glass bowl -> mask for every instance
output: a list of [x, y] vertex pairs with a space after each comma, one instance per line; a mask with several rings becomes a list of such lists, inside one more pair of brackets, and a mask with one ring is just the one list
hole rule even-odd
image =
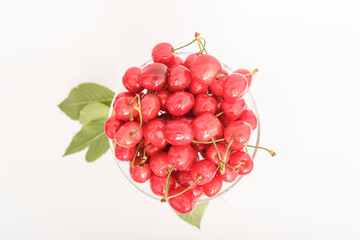
[[[129, 162], [122, 161], [116, 160], [114, 148], [116, 144], [114, 140], [109, 139], [110, 145], [111, 150], [116, 163], [119, 168], [128, 181], [132, 184], [140, 191], [149, 197], [158, 201], [159, 201], [163, 198], [154, 194], [153, 194], [151, 190], [149, 181], [142, 183], [138, 183], [132, 180], [129, 170]], [[245, 95], [244, 99], [249, 109], [253, 110], [258, 120], [258, 125], [256, 129], [252, 132], [250, 140], [249, 145], [259, 146], [260, 136], [260, 123], [259, 116], [255, 101], [250, 91]], [[219, 193], [212, 197], [207, 197], [203, 194], [196, 203], [207, 202], [220, 196], [227, 192], [235, 186], [244, 176], [239, 176], [235, 181], [230, 183], [224, 182], [222, 188]], [[257, 152], [257, 148], [248, 148], [249, 153], [253, 160], [254, 160]], [[182, 57], [183, 61], [191, 53], [185, 52], [180, 52], [175, 55]], [[222, 64], [223, 68], [227, 70], [230, 75], [233, 71], [230, 67], [223, 63]], [[152, 60], [149, 60], [140, 66], [142, 68], [147, 65], [153, 62]], [[112, 102], [109, 113], [109, 117], [113, 115], [113, 102]], [[119, 92], [127, 91], [122, 85]], [[113, 100], [114, 101], [116, 94]]]

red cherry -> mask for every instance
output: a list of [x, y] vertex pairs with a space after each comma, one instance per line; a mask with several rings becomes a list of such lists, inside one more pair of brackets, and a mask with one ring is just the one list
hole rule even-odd
[[146, 124], [146, 125], [143, 131], [144, 137], [154, 146], [158, 148], [162, 148], [166, 146], [167, 145], [167, 141], [165, 139], [164, 135], [166, 122], [162, 119], [155, 119], [150, 121]]
[[152, 50], [152, 58], [155, 63], [161, 63], [165, 64], [169, 63], [173, 61], [175, 57], [175, 53], [172, 50], [174, 49], [172, 45], [168, 43], [164, 42], [162, 43], [156, 44]]
[[141, 69], [137, 67], [132, 67], [128, 69], [127, 69], [122, 79], [122, 82], [125, 88], [130, 92], [135, 94], [140, 92], [144, 89], [143, 88], [140, 83], [140, 81]]
[[[166, 187], [167, 176], [161, 177], [154, 174], [152, 174], [152, 175], [150, 178], [150, 187], [152, 191], [155, 195], [162, 196], [164, 196]], [[175, 188], [175, 180], [173, 176], [170, 176], [170, 178], [169, 191], [170, 191]]]
[[195, 142], [192, 142], [191, 144], [194, 149], [198, 152], [200, 152], [204, 150], [207, 146], [207, 144], [203, 144]]
[[163, 148], [158, 148], [152, 145], [147, 145], [150, 143], [145, 137], [144, 142], [144, 146], [147, 146], [145, 152], [146, 150], [146, 153], [150, 156], [152, 156], [156, 154], [157, 153], [162, 152]]
[[150, 120], [156, 117], [157, 116], [160, 109], [160, 102], [157, 96], [153, 94], [146, 94], [141, 101], [141, 109], [142, 117], [145, 119]]
[[209, 182], [208, 183], [201, 186], [202, 189], [204, 194], [209, 197], [213, 197], [214, 196], [221, 190], [223, 181], [219, 176], [215, 175], [213, 179]]
[[[214, 81], [213, 82], [210, 86], [209, 85], [211, 91], [216, 95], [222, 97], [224, 93], [224, 83], [226, 82], [227, 78], [228, 77], [220, 77]], [[219, 74], [220, 75], [228, 75], [228, 72], [224, 69], [222, 69]]]
[[224, 98], [215, 95], [212, 97], [214, 97], [217, 103], [217, 110], [215, 111], [215, 115], [221, 112], [222, 112], [221, 105], [224, 100], [222, 99]]
[[185, 67], [180, 65], [171, 69], [169, 73], [168, 80], [168, 88], [170, 92], [183, 90], [187, 88], [190, 85], [191, 81], [191, 74], [189, 70]]
[[202, 93], [206, 93], [208, 90], [208, 86], [204, 84], [199, 83], [198, 81], [192, 80], [192, 82], [190, 84], [189, 88], [189, 92], [193, 94], [194, 95], [196, 95]]
[[138, 129], [139, 125], [139, 123], [132, 121], [126, 123], [122, 125], [118, 131], [115, 136], [115, 139], [116, 143], [123, 147], [128, 148], [133, 147], [142, 139], [143, 135], [143, 131], [142, 126], [134, 135], [134, 132]]
[[111, 139], [114, 139], [116, 133], [120, 128], [122, 124], [122, 121], [115, 116], [111, 116], [105, 123], [104, 127], [106, 135]]
[[[149, 165], [144, 165], [143, 167], [135, 166], [130, 166], [130, 174], [132, 178], [135, 182], [142, 183], [146, 182], [151, 177], [152, 173], [151, 169]], [[136, 158], [134, 162], [135, 165], [139, 165], [140, 163], [140, 157], [136, 157]]]
[[217, 109], [217, 102], [215, 98], [206, 94], [199, 94], [195, 97], [195, 101], [194, 105], [192, 109], [194, 116], [197, 116], [201, 114], [206, 112], [209, 113], [214, 114]]
[[[216, 149], [214, 145], [211, 145], [206, 151], [206, 158], [214, 163], [214, 164], [219, 165], [220, 165], [220, 160], [219, 162], [218, 155]], [[217, 147], [219, 151], [220, 155], [222, 161], [227, 163], [230, 159], [230, 154], [228, 153], [225, 160], [225, 154], [227, 147], [223, 145], [219, 144], [217, 144]]]
[[241, 121], [236, 121], [231, 123], [230, 123], [224, 132], [225, 141], [229, 144], [229, 143], [233, 137], [234, 141], [232, 143], [230, 148], [234, 150], [239, 151], [243, 149], [243, 148], [248, 142], [250, 138], [251, 132], [252, 131], [251, 127], [247, 122]]
[[168, 174], [167, 170], [165, 169], [170, 170], [172, 166], [168, 158], [168, 153], [164, 152], [160, 152], [162, 153], [155, 154], [155, 155], [151, 157], [150, 162], [150, 166], [152, 170], [154, 173], [155, 174], [159, 176], [167, 176]]
[[[194, 181], [192, 180], [190, 171], [177, 171], [175, 172], [175, 176], [177, 183], [179, 183], [181, 186], [186, 188], [190, 186]], [[195, 185], [191, 188], [195, 188], [197, 185], [197, 183], [195, 183]]]
[[169, 96], [170, 96], [170, 92], [165, 89], [160, 89], [162, 90], [159, 90], [156, 94], [159, 99], [160, 103], [160, 108], [162, 111], [166, 111], [167, 110], [166, 105], [166, 101]]
[[229, 124], [233, 122], [233, 120], [229, 120], [225, 115], [221, 115], [218, 117], [224, 128], [226, 128]]
[[181, 65], [183, 65], [183, 59], [182, 61], [181, 57], [177, 56], [175, 56], [174, 60], [171, 62], [167, 64], [166, 64], [170, 70], [175, 67]]
[[113, 102], [113, 106], [114, 108], [117, 101], [120, 97], [127, 96], [133, 96], [131, 97], [135, 96], [131, 93], [129, 92], [121, 92], [117, 94]]
[[238, 73], [234, 73], [229, 76], [224, 84], [224, 100], [230, 103], [234, 103], [239, 100], [246, 94], [248, 90], [248, 86], [247, 79], [242, 75]]
[[180, 145], [187, 145], [191, 143], [194, 138], [194, 132], [192, 126], [188, 123], [184, 121], [175, 120], [167, 123], [165, 126], [164, 136], [168, 143], [175, 146]]
[[197, 186], [193, 188], [188, 191], [191, 191], [195, 197], [196, 201], [197, 200], [202, 196], [203, 192], [203, 191], [200, 186]]
[[190, 124], [192, 123], [193, 119], [194, 118], [183, 116], [177, 116], [175, 117], [171, 120], [175, 120], [184, 121]]
[[127, 148], [122, 147], [116, 144], [115, 149], [115, 155], [118, 160], [123, 161], [128, 161], [132, 160], [133, 157], [135, 153], [136, 149], [135, 147]]
[[[182, 194], [176, 197], [170, 198], [169, 201], [170, 206], [179, 213], [184, 214], [190, 213], [195, 207], [196, 203], [195, 197], [191, 191], [187, 191]], [[171, 196], [179, 193], [185, 190], [185, 188], [180, 186], [170, 191], [168, 195]]]
[[229, 166], [225, 165], [225, 170], [224, 174], [220, 174], [220, 171], [221, 169], [218, 170], [218, 175], [223, 181], [227, 182], [231, 182], [235, 181], [239, 174], [231, 168]]
[[190, 68], [192, 78], [200, 83], [207, 85], [210, 85], [215, 79], [222, 69], [221, 64], [216, 58], [210, 55], [206, 54], [203, 54], [198, 56], [194, 59]]
[[193, 106], [194, 106], [194, 101], [195, 103], [194, 97], [191, 93], [179, 91], [173, 93], [167, 98], [166, 105], [167, 109], [172, 115], [176, 116], [180, 116], [185, 114], [190, 111]]
[[214, 164], [210, 161], [205, 159], [206, 160], [202, 160], [194, 164], [191, 170], [191, 176], [194, 182], [198, 177], [200, 175], [201, 177], [197, 182], [198, 185], [202, 185], [207, 183], [211, 181], [215, 175], [216, 173], [216, 168]]
[[146, 66], [142, 69], [140, 80], [141, 85], [145, 88], [149, 90], [158, 90], [162, 88], [166, 85], [167, 77], [167, 73], [168, 69], [167, 66], [161, 63], [153, 63]]
[[168, 157], [171, 164], [174, 164], [176, 169], [182, 171], [190, 171], [192, 166], [196, 161], [198, 156], [194, 149], [189, 145], [184, 145], [180, 146], [171, 146], [168, 152]]
[[115, 113], [117, 117], [118, 118], [122, 120], [129, 120], [132, 112], [134, 113], [132, 114], [133, 118], [136, 118], [138, 115], [138, 111], [136, 110], [134, 110], [135, 105], [139, 104], [137, 99], [135, 99], [130, 106], [129, 103], [133, 100], [135, 96], [133, 95], [131, 96], [123, 96], [118, 99], [115, 105], [114, 110]]
[[252, 110], [248, 109], [244, 109], [241, 114], [238, 120], [244, 121], [250, 124], [253, 131], [254, 130], [257, 128], [257, 118], [255, 114]]
[[193, 61], [197, 56], [197, 54], [195, 53], [188, 55], [184, 63], [184, 66], [189, 69], [190, 69], [191, 66]]
[[[233, 72], [234, 73], [239, 73], [243, 75], [248, 75], [244, 77], [247, 79], [248, 83], [248, 88], [250, 88], [252, 82], [252, 78], [253, 76], [249, 70], [241, 68], [242, 69], [239, 69]], [[251, 74], [249, 75], [246, 74]]]
[[221, 105], [221, 107], [225, 114], [227, 119], [228, 120], [232, 121], [238, 119], [241, 115], [246, 106], [246, 104], [244, 100], [242, 98], [234, 103], [230, 103], [226, 101], [223, 101]]
[[193, 120], [192, 125], [194, 132], [195, 137], [197, 141], [203, 142], [207, 142], [211, 140], [211, 138], [215, 138], [217, 136], [221, 136], [223, 132], [222, 126], [218, 118], [212, 114], [210, 113], [203, 113], [197, 117]]
[[171, 113], [166, 112], [164, 113], [160, 115], [159, 114], [159, 118], [165, 120], [167, 122], [171, 121], [173, 117], [173, 115], [169, 114]]
[[241, 151], [240, 151], [236, 153], [232, 155], [231, 154], [230, 165], [234, 166], [238, 166], [238, 174], [241, 175], [246, 175], [250, 173], [253, 169], [253, 161], [249, 154], [245, 152]]

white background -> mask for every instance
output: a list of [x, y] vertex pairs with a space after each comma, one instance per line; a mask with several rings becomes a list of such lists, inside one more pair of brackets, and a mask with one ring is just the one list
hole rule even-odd
[[[0, 108], [1, 114], [0, 137], [0, 239], [206, 239], [337, 239], [360, 239], [360, 204], [359, 112], [360, 20], [358, 1], [170, 1], [66, 1], [0, 1]], [[85, 151], [62, 158], [65, 149], [80, 126], [60, 111], [57, 106], [77, 84], [84, 82], [96, 82], [117, 91], [125, 69], [141, 63], [150, 57], [151, 49], [157, 42], [166, 41], [178, 46], [191, 41], [196, 30], [207, 39], [209, 52], [233, 68], [244, 67], [251, 69], [257, 67], [261, 70], [253, 82], [252, 91], [260, 110], [262, 127], [261, 145], [273, 148], [279, 155], [272, 159], [265, 151], [256, 156], [255, 170], [222, 199], [212, 200], [205, 214], [200, 231], [178, 219], [168, 206], [148, 198], [131, 185], [120, 172], [109, 152], [94, 163], [84, 161]]]

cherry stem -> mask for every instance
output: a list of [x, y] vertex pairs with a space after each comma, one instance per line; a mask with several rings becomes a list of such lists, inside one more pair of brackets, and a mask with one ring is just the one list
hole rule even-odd
[[249, 147], [261, 149], [265, 150], [269, 152], [271, 156], [276, 156], [276, 153], [272, 150], [270, 150], [266, 148], [258, 146], [247, 145], [247, 147]]
[[171, 170], [170, 168], [170, 172], [166, 167], [166, 169], [168, 172], [168, 174], [166, 182], [166, 187], [165, 192], [164, 199], [167, 199], [167, 195], [169, 190], [170, 180], [171, 174], [175, 166], [176, 165], [172, 165]]
[[[201, 52], [202, 54], [204, 50], [206, 54], [208, 54], [207, 50], [205, 48], [206, 41], [202, 38], [201, 37], [198, 41]], [[205, 44], [202, 43], [201, 39], [203, 39]], [[202, 47], [202, 51], [200, 46], [200, 44]]]
[[216, 76], [216, 80], [217, 80], [221, 77], [228, 77], [228, 75], [219, 74]]
[[220, 162], [220, 173], [222, 176], [225, 172], [225, 166], [222, 162], [221, 156], [217, 146], [214, 138], [212, 138], [213, 143], [215, 147], [218, 157], [218, 158]]
[[221, 112], [215, 115], [217, 117], [218, 117], [223, 114], [224, 114], [224, 111]]
[[[232, 169], [236, 172], [238, 172], [238, 166], [236, 167], [229, 164], [225, 162], [221, 161], [220, 160], [221, 163], [227, 166]], [[245, 164], [243, 161], [239, 166], [243, 164]]]
[[245, 150], [248, 154], [248, 149], [246, 145]]
[[[213, 142], [213, 141], [209, 142], [202, 142], [194, 140], [191, 141], [193, 142], [203, 144], [212, 144]], [[215, 142], [219, 142], [224, 141], [224, 138], [216, 140], [214, 140]]]
[[134, 166], [134, 162], [136, 158], [138, 152], [140, 148], [142, 142], [144, 138], [142, 138], [138, 145], [133, 157], [132, 161], [130, 163], [131, 166]]
[[232, 137], [226, 149], [224, 156], [224, 160], [226, 160], [227, 155], [231, 145], [234, 141], [235, 139]]
[[196, 41], [197, 41], [197, 38], [196, 38], [189, 43], [180, 47], [173, 49], [172, 52], [173, 52], [186, 47], [190, 45]]
[[181, 192], [171, 196], [166, 197], [168, 196], [166, 196], [160, 201], [165, 202], [167, 201], [167, 200], [178, 196], [184, 193], [193, 187], [197, 182], [197, 181], [201, 179], [203, 177], [200, 175], [198, 175], [197, 179], [188, 187], [184, 190]]
[[257, 68], [255, 69], [250, 73], [244, 75], [244, 76], [248, 76], [252, 75], [252, 76], [256, 74], [259, 70]]
[[128, 104], [127, 102], [128, 106], [132, 106], [131, 105], [137, 97], [137, 94]]
[[143, 157], [141, 159], [141, 163], [142, 163], [146, 162], [147, 158], [146, 153], [146, 148], [152, 144], [150, 143], [146, 145], [143, 151]]
[[142, 125], [142, 119], [141, 106], [141, 102], [140, 97], [137, 93], [136, 96], [138, 99], [138, 107], [133, 108], [138, 111], [140, 120], [140, 122], [139, 126], [135, 132], [131, 132], [130, 135], [133, 136], [135, 134], [141, 129]]
[[135, 108], [133, 108], [131, 112], [131, 114], [129, 120], [129, 121], [133, 121], [134, 120], [133, 115]]

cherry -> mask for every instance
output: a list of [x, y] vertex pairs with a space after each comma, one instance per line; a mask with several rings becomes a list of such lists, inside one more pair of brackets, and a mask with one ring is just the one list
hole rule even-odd
[[187, 145], [191, 143], [194, 138], [194, 132], [192, 126], [188, 123], [184, 121], [175, 120], [167, 123], [165, 126], [164, 136], [168, 143], [175, 146], [180, 145]]
[[169, 114], [171, 113], [166, 112], [160, 115], [159, 116], [160, 119], [162, 119], [167, 122], [171, 121], [173, 119], [173, 115]]
[[115, 135], [116, 133], [120, 128], [122, 124], [122, 121], [119, 119], [114, 115], [115, 116], [111, 116], [105, 123], [105, 127], [104, 125], [105, 132], [108, 138], [113, 139], [115, 138]]
[[162, 148], [158, 148], [154, 146], [145, 138], [144, 141], [144, 145], [147, 146], [145, 150], [148, 155], [152, 156], [156, 154], [157, 153], [161, 152], [164, 149]]
[[211, 140], [211, 138], [214, 138], [218, 136], [221, 137], [221, 136], [223, 132], [222, 126], [218, 118], [213, 115], [214, 114], [208, 113], [203, 113], [195, 118], [192, 123], [192, 125], [194, 132], [195, 137], [197, 141], [203, 142], [207, 142]]
[[153, 94], [146, 94], [141, 101], [141, 109], [142, 117], [145, 119], [150, 120], [156, 117], [157, 116], [160, 109], [160, 102], [157, 96]]
[[121, 145], [116, 144], [115, 149], [115, 155], [118, 160], [123, 161], [130, 161], [133, 157], [135, 153], [136, 149], [135, 147], [126, 148], [119, 146]]
[[193, 61], [197, 56], [197, 54], [195, 53], [188, 55], [186, 59], [185, 58], [184, 66], [189, 69], [190, 69], [191, 66]]
[[118, 131], [115, 136], [115, 140], [117, 144], [123, 147], [128, 148], [133, 147], [142, 139], [143, 135], [143, 129], [139, 127], [139, 123], [132, 121], [133, 122], [128, 122], [122, 125]]
[[199, 94], [195, 97], [195, 101], [194, 105], [192, 109], [194, 116], [197, 116], [203, 113], [207, 112], [213, 114], [216, 112], [217, 108], [217, 102], [215, 98], [206, 94]]
[[114, 110], [115, 113], [117, 117], [118, 118], [122, 120], [129, 120], [131, 117], [136, 118], [139, 114], [137, 110], [135, 110], [136, 105], [138, 105], [138, 101], [136, 98], [134, 101], [135, 96], [133, 95], [131, 96], [123, 96], [118, 99], [115, 105]]
[[252, 110], [248, 109], [244, 109], [241, 114], [238, 120], [244, 121], [250, 124], [250, 125], [253, 131], [254, 130], [257, 128], [257, 118], [255, 114]]
[[233, 120], [229, 120], [225, 115], [222, 115], [218, 116], [218, 117], [224, 128], [226, 128], [229, 124], [233, 122]]
[[184, 121], [190, 124], [192, 123], [193, 119], [192, 117], [181, 116], [177, 116], [175, 117], [171, 120], [175, 120]]
[[165, 64], [169, 63], [173, 61], [175, 57], [175, 53], [173, 51], [174, 48], [173, 47], [171, 44], [164, 42], [162, 43], [156, 44], [152, 50], [152, 58], [155, 63], [161, 63]]
[[242, 98], [234, 103], [230, 103], [226, 101], [223, 101], [221, 105], [221, 107], [225, 114], [227, 119], [228, 120], [232, 121], [238, 119], [241, 115], [246, 106], [246, 104], [244, 100]]
[[[182, 214], [186, 214], [191, 212], [195, 207], [196, 203], [196, 201], [195, 197], [191, 191], [187, 191], [177, 196], [170, 199], [169, 198], [169, 203], [172, 208], [178, 212]], [[180, 186], [168, 192], [170, 196], [178, 194], [185, 190], [185, 188]]]
[[150, 166], [146, 164], [140, 167], [139, 165], [140, 163], [140, 157], [136, 157], [135, 162], [134, 162], [136, 166], [130, 166], [130, 174], [132, 178], [135, 182], [142, 183], [146, 182], [151, 177], [152, 173]]
[[214, 196], [221, 190], [223, 181], [219, 176], [215, 175], [211, 181], [201, 186], [202, 189], [204, 194], [209, 197], [213, 197]]
[[177, 91], [173, 93], [167, 98], [166, 105], [167, 108], [170, 113], [175, 116], [180, 116], [185, 114], [190, 111], [193, 106], [194, 106], [194, 101], [195, 103], [194, 97], [191, 93], [179, 91]]
[[132, 93], [128, 92], [119, 92], [121, 93], [117, 94], [113, 102], [113, 107], [115, 107], [115, 105], [118, 99], [121, 97], [125, 96], [129, 96], [134, 97], [134, 95]]
[[[224, 83], [226, 82], [227, 78], [228, 77], [217, 77], [215, 81], [214, 80], [210, 86], [209, 85], [211, 92], [220, 97], [222, 97], [224, 94]], [[224, 69], [222, 69], [219, 74], [220, 75], [224, 75], [224, 76], [228, 75], [228, 72]]]
[[237, 121], [230, 123], [227, 127], [224, 132], [225, 141], [229, 144], [232, 140], [231, 149], [238, 151], [242, 150], [243, 148], [248, 142], [250, 138], [251, 132], [252, 131], [251, 127], [247, 122], [241, 121]]
[[243, 151], [240, 151], [236, 153], [231, 155], [230, 164], [230, 165], [238, 167], [238, 174], [241, 175], [246, 175], [250, 173], [252, 171], [253, 167], [253, 161], [249, 154]]
[[242, 98], [248, 90], [248, 86], [247, 79], [242, 75], [238, 73], [234, 73], [229, 76], [224, 84], [224, 97], [225, 101], [232, 103], [234, 103]]
[[146, 125], [143, 131], [143, 132], [145, 139], [149, 141], [154, 147], [158, 148], [162, 148], [166, 146], [167, 142], [164, 136], [166, 122], [162, 119], [155, 119], [150, 121], [146, 124]]
[[183, 59], [182, 61], [181, 57], [177, 56], [175, 56], [174, 60], [171, 62], [167, 64], [166, 64], [170, 70], [175, 67], [181, 65], [183, 65]]
[[254, 74], [252, 74], [252, 72], [246, 69], [242, 68], [238, 69], [232, 73], [238, 73], [243, 75], [247, 75], [245, 76], [248, 82], [248, 88], [250, 88], [252, 82], [252, 78]]
[[230, 167], [226, 165], [225, 166], [225, 172], [222, 174], [220, 173], [221, 169], [218, 170], [218, 175], [223, 181], [228, 182], [233, 182], [237, 178], [239, 174]]
[[200, 176], [202, 177], [197, 181], [198, 186], [199, 185], [202, 185], [207, 183], [211, 181], [215, 175], [217, 170], [214, 164], [210, 161], [205, 159], [195, 163], [191, 169], [191, 176], [194, 181]]
[[191, 144], [194, 149], [198, 152], [200, 152], [204, 150], [207, 146], [208, 145], [200, 143], [194, 142], [191, 143]]
[[[219, 160], [217, 151], [214, 145], [211, 145], [206, 151], [206, 158], [211, 161], [215, 164], [218, 165], [220, 165], [220, 161]], [[227, 154], [225, 159], [225, 154], [227, 147], [223, 145], [219, 144], [217, 144], [217, 147], [220, 154], [221, 160], [222, 161], [227, 163], [230, 159], [230, 154]]]
[[202, 188], [199, 186], [197, 186], [189, 190], [193, 193], [193, 196], [194, 194], [196, 200], [197, 200], [202, 196], [203, 192]]
[[215, 79], [222, 69], [221, 64], [216, 58], [210, 55], [206, 54], [201, 54], [194, 59], [190, 68], [192, 78], [200, 83], [207, 85], [210, 85]]
[[167, 73], [168, 69], [167, 66], [161, 63], [153, 63], [146, 66], [142, 69], [140, 80], [141, 85], [145, 88], [149, 90], [158, 90], [162, 88], [166, 85], [167, 77]]
[[192, 80], [190, 71], [185, 67], [181, 65], [180, 65], [171, 69], [169, 73], [168, 80], [168, 90], [171, 92], [183, 90], [187, 88], [190, 85], [191, 81]]
[[166, 105], [166, 101], [169, 96], [170, 96], [170, 92], [165, 89], [160, 89], [162, 90], [159, 90], [156, 94], [159, 99], [160, 103], [160, 108], [162, 111], [166, 111], [167, 110]]
[[162, 153], [158, 153], [151, 157], [150, 162], [150, 166], [152, 170], [154, 173], [155, 174], [159, 176], [167, 176], [168, 172], [166, 171], [171, 169], [172, 165], [169, 160], [168, 155], [168, 153], [164, 152], [160, 152]]
[[169, 163], [174, 164], [176, 169], [182, 171], [190, 171], [192, 166], [196, 161], [198, 157], [198, 156], [194, 149], [189, 145], [183, 145], [179, 146], [171, 146], [168, 152]]
[[[162, 177], [152, 174], [150, 178], [150, 187], [152, 191], [155, 195], [162, 196], [164, 196], [166, 187], [167, 178], [166, 176]], [[175, 179], [172, 175], [170, 178], [169, 191], [170, 189], [170, 191], [175, 188]]]
[[202, 93], [206, 93], [208, 90], [208, 85], [202, 84], [197, 81], [195, 81], [194, 78], [190, 84], [189, 88], [189, 92], [193, 94], [194, 95], [196, 95]]
[[132, 67], [128, 69], [127, 69], [122, 79], [122, 82], [125, 88], [130, 92], [135, 94], [140, 92], [144, 89], [143, 88], [140, 83], [140, 81], [141, 69], [137, 67]]
[[[176, 171], [175, 174], [175, 178], [178, 184], [182, 185], [181, 186], [186, 188], [190, 186], [194, 181], [192, 180], [190, 171]], [[198, 185], [196, 184], [191, 188], [194, 188]]]

